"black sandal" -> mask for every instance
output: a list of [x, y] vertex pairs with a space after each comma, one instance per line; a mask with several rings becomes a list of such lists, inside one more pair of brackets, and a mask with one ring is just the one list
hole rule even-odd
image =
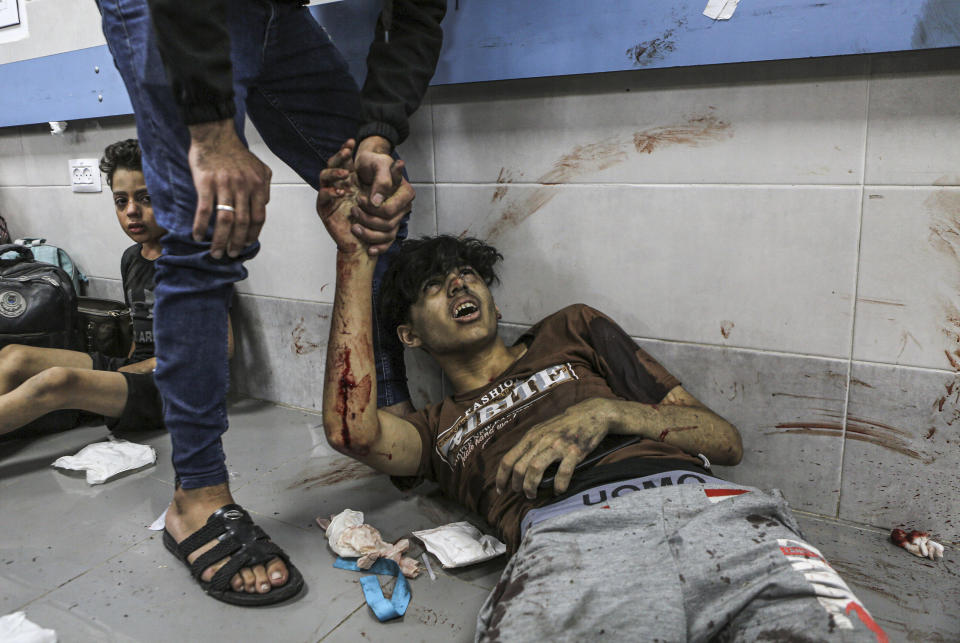
[[[284, 551], [270, 540], [268, 535], [258, 526], [254, 524], [249, 514], [236, 503], [223, 506], [212, 514], [205, 525], [178, 544], [170, 533], [164, 529], [163, 540], [165, 547], [186, 565], [197, 582], [209, 595], [218, 600], [239, 606], [259, 606], [273, 604], [289, 599], [300, 592], [304, 584], [303, 577]], [[234, 591], [230, 583], [231, 579], [240, 569], [268, 563], [273, 558], [280, 558], [286, 564], [288, 580], [282, 587], [272, 587], [270, 592], [263, 594]], [[228, 561], [216, 572], [210, 581], [201, 581], [201, 575], [206, 568], [227, 557]], [[188, 562], [188, 555], [212, 540], [220, 540], [215, 546], [197, 558], [192, 564]]]

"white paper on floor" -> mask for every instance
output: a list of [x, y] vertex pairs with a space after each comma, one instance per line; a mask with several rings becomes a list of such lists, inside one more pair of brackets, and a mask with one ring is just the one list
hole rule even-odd
[[19, 611], [0, 617], [0, 641], [7, 643], [57, 643], [57, 636], [55, 630], [43, 628], [27, 619], [25, 612]]
[[163, 531], [165, 528], [165, 519], [168, 509], [165, 509], [162, 513], [148, 528], [153, 531]]
[[423, 542], [429, 552], [439, 559], [444, 568], [460, 567], [485, 561], [505, 553], [507, 546], [493, 536], [484, 534], [468, 522], [462, 521], [422, 531], [413, 531], [412, 534]]
[[702, 14], [714, 20], [729, 20], [733, 15], [740, 0], [709, 0], [707, 5]]
[[156, 463], [156, 453], [152, 446], [138, 444], [123, 440], [117, 440], [88, 445], [73, 456], [64, 456], [56, 460], [52, 466], [72, 470], [86, 470], [86, 480], [89, 485], [101, 484], [117, 474]]

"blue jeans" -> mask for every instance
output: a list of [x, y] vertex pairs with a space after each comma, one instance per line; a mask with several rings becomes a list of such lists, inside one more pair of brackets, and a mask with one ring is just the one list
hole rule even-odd
[[[162, 239], [163, 255], [157, 262], [154, 327], [158, 359], [156, 381], [164, 401], [164, 419], [172, 441], [174, 466], [183, 489], [210, 486], [228, 481], [221, 436], [227, 427], [225, 399], [228, 386], [227, 321], [234, 283], [247, 277], [244, 261], [255, 256], [260, 244], [250, 245], [237, 260], [212, 260], [208, 242], [196, 242], [190, 236], [197, 198], [188, 161], [190, 136], [179, 115], [154, 38], [146, 0], [97, 0], [102, 14], [103, 31], [134, 108], [146, 182], [150, 191], [156, 219], [169, 233]], [[315, 189], [327, 159], [357, 132], [360, 94], [343, 58], [304, 6], [267, 0], [231, 0], [227, 5], [233, 67], [237, 132], [244, 142], [243, 123], [247, 114], [271, 149]], [[378, 318], [375, 305], [374, 344], [378, 377], [378, 406], [409, 400], [400, 343]], [[375, 298], [381, 277], [397, 247], [396, 243], [378, 262], [374, 286]], [[406, 221], [397, 238], [406, 237]]]

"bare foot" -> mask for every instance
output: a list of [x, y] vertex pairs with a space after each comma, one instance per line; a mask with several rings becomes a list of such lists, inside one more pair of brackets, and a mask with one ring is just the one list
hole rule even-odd
[[[179, 544], [193, 533], [205, 525], [210, 515], [223, 506], [234, 503], [227, 484], [197, 489], [185, 490], [178, 487], [166, 514], [165, 528]], [[242, 569], [230, 579], [233, 591], [264, 594], [270, 592], [273, 587], [281, 587], [288, 581], [287, 568], [281, 559], [275, 557], [266, 566], [260, 565]], [[201, 577], [203, 581], [209, 582], [220, 567], [229, 559], [225, 558], [205, 569]], [[216, 545], [218, 541], [213, 540], [188, 555], [188, 559], [191, 563], [204, 553]]]

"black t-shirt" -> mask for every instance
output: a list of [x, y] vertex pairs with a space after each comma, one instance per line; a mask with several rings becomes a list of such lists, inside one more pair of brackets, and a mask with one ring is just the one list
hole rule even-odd
[[136, 362], [154, 357], [155, 353], [153, 334], [153, 316], [154, 294], [155, 260], [147, 260], [141, 255], [142, 244], [134, 244], [124, 252], [121, 262], [121, 271], [125, 302], [131, 311], [135, 349], [131, 361]]

